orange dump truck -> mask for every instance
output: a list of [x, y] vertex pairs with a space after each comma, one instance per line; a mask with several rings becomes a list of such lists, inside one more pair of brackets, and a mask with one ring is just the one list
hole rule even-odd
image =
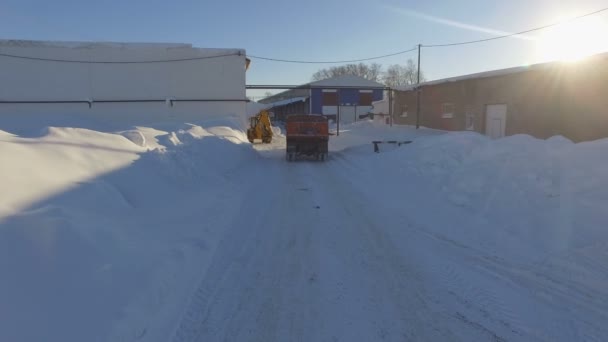
[[303, 155], [312, 157], [322, 161], [326, 160], [328, 156], [328, 146], [329, 134], [328, 121], [326, 117], [321, 115], [291, 115], [286, 118], [286, 159], [289, 161], [295, 161], [298, 157]]

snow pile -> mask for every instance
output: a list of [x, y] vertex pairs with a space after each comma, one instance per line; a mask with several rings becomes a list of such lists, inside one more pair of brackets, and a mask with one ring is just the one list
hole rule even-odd
[[126, 166], [139, 158], [138, 154], [145, 150], [119, 135], [102, 133], [85, 129], [63, 128], [50, 127], [43, 131], [43, 136], [36, 138], [23, 138], [7, 134], [0, 135], [0, 177], [6, 185], [2, 188], [12, 196], [2, 196], [0, 204], [0, 219], [9, 212], [22, 210], [41, 198], [48, 197], [101, 175]]
[[141, 132], [136, 130], [127, 130], [129, 131], [120, 132], [120, 134], [135, 144], [141, 147], [147, 147], [145, 135]]
[[[330, 140], [330, 149], [334, 151], [343, 151], [351, 153], [358, 152], [366, 153], [373, 150], [371, 143], [373, 141], [407, 141], [419, 136], [436, 135], [442, 134], [442, 131], [423, 128], [424, 129], [417, 130], [409, 126], [403, 126], [393, 125], [392, 127], [383, 123], [379, 123], [372, 120], [365, 120], [349, 124], [342, 124], [339, 126], [339, 136], [337, 131], [338, 127], [335, 123], [330, 124], [330, 133], [336, 137]], [[394, 146], [386, 144], [380, 148], [384, 151], [395, 148]]]
[[[545, 252], [553, 252], [583, 244], [580, 238], [588, 243], [596, 243], [595, 238], [608, 239], [608, 234], [595, 235], [589, 232], [600, 233], [596, 221], [590, 221], [589, 212], [580, 217], [573, 216], [591, 202], [608, 199], [608, 193], [604, 192], [608, 179], [602, 172], [608, 169], [608, 164], [602, 156], [608, 144], [608, 140], [604, 140], [575, 144], [562, 137], [542, 140], [526, 135], [516, 135], [494, 141], [476, 133], [458, 132], [434, 136], [416, 137], [413, 144], [375, 154], [369, 151], [359, 156], [360, 160], [373, 158], [373, 167], [391, 176], [395, 184], [390, 184], [387, 188], [407, 186], [410, 192], [412, 186], [421, 192], [420, 196], [460, 208], [465, 214], [501, 223], [501, 230], [508, 229], [510, 234], [521, 236], [526, 235], [525, 244], [544, 244]], [[577, 225], [577, 236], [562, 236], [553, 230], [564, 223], [564, 219], [573, 222], [584, 222], [588, 225]], [[550, 241], [565, 238], [568, 241]]]
[[225, 119], [198, 126], [185, 124], [151, 128], [139, 127], [116, 133], [104, 133], [87, 129], [49, 127], [25, 138], [0, 130], [0, 176], [3, 192], [0, 198], [0, 286], [0, 336], [1, 341], [116, 341], [146, 338], [166, 341], [210, 258], [223, 230], [230, 226], [231, 217], [221, 214], [223, 209], [239, 202], [242, 183], [247, 184], [245, 166], [257, 157], [236, 119]]
[[[605, 157], [608, 139], [575, 144], [562, 137], [540, 140], [527, 135], [519, 135], [493, 140], [475, 133], [458, 132], [434, 136], [416, 137], [413, 144], [376, 154], [370, 151], [357, 156], [356, 170], [362, 179], [368, 179], [368, 175], [381, 175], [391, 181], [381, 182], [376, 178], [361, 188], [372, 196], [389, 199], [381, 204], [404, 212], [436, 233], [468, 246], [483, 250], [490, 256], [528, 265], [537, 272], [551, 272], [545, 275], [561, 279], [574, 287], [600, 289], [608, 296], [608, 275], [599, 264], [608, 262], [608, 255], [603, 252], [608, 246], [605, 207], [608, 203], [608, 161]], [[576, 271], [580, 279], [570, 279], [558, 270]], [[593, 258], [599, 263], [588, 263]]]
[[388, 157], [412, 178], [419, 178], [416, 183], [425, 185], [424, 192], [434, 199], [442, 198], [452, 205], [462, 208], [468, 215], [479, 217], [498, 224], [498, 230], [523, 239], [517, 245], [527, 245], [531, 252], [553, 253], [594, 243], [608, 239], [608, 231], [600, 229], [602, 223], [596, 220], [600, 212], [591, 213], [587, 205], [607, 198], [608, 194], [603, 191], [608, 181], [602, 170], [608, 169], [608, 164], [602, 156], [608, 144], [608, 140], [574, 144], [564, 138], [541, 140], [525, 135], [517, 135], [494, 141], [473, 133], [453, 133], [434, 138], [423, 138], [416, 141], [414, 145], [395, 151]]

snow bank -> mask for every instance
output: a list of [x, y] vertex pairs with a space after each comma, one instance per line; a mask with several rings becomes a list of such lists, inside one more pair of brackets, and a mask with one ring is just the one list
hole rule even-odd
[[[416, 137], [431, 135], [438, 135], [443, 133], [442, 131], [427, 129], [416, 130], [414, 127], [408, 126], [395, 125], [391, 126], [369, 120], [365, 120], [349, 124], [340, 124], [340, 131], [338, 136], [337, 127], [336, 123], [330, 124], [330, 131], [335, 137], [330, 138], [330, 150], [336, 152], [343, 151], [351, 153], [357, 151], [366, 153], [373, 150], [372, 141], [387, 141], [391, 140], [402, 141], [410, 140]], [[392, 149], [395, 146], [387, 145], [383, 145], [382, 150]]]
[[[433, 295], [448, 291], [447, 302], [456, 296], [486, 311], [475, 320], [482, 322], [487, 314], [502, 316], [510, 331], [524, 331], [524, 339], [536, 337], [549, 340], [603, 339], [605, 315], [608, 310], [608, 272], [605, 266], [608, 261], [608, 232], [605, 208], [608, 204], [608, 161], [605, 157], [608, 139], [575, 144], [561, 136], [540, 140], [527, 135], [517, 135], [495, 140], [470, 132], [459, 132], [421, 136], [416, 131], [400, 128], [401, 137], [412, 138], [413, 144], [381, 149], [381, 153], [373, 153], [371, 143], [357, 137], [373, 137], [373, 129], [365, 125], [345, 127], [346, 132], [331, 143], [340, 147], [329, 159], [362, 198], [367, 199], [372, 211], [384, 216], [377, 230], [388, 231], [395, 244], [403, 246], [405, 257], [418, 258]], [[420, 235], [428, 237], [444, 248], [474, 255], [470, 260], [455, 261], [442, 257], [442, 251], [421, 249], [413, 252], [410, 240]], [[337, 140], [344, 138], [351, 139], [346, 143]], [[491, 305], [483, 302], [488, 297]], [[556, 324], [564, 328], [553, 329]]]
[[84, 129], [50, 127], [44, 130], [43, 135], [38, 138], [25, 138], [5, 135], [0, 138], [0, 178], [5, 184], [2, 188], [12, 196], [2, 196], [0, 204], [0, 219], [8, 212], [23, 210], [40, 199], [48, 197], [117, 169], [124, 167], [138, 159], [138, 154], [145, 150], [119, 135], [102, 133]]
[[0, 199], [0, 275], [0, 334], [1, 341], [98, 341], [167, 340], [200, 276], [203, 272], [224, 229], [229, 226], [231, 218], [221, 214], [222, 210], [240, 201], [241, 182], [249, 182], [244, 176], [245, 165], [257, 156], [247, 141], [238, 117], [206, 122], [201, 126], [186, 124], [135, 128], [115, 133], [78, 128], [47, 127], [26, 138], [0, 130], [0, 176], [3, 192]]
[[[457, 132], [415, 138], [414, 143], [375, 154], [370, 149], [353, 156], [357, 161], [350, 171], [361, 175], [362, 183], [374, 186], [361, 188], [372, 196], [386, 199], [381, 205], [395, 208], [417, 218], [418, 222], [450, 239], [485, 251], [489, 254], [515, 262], [528, 263], [551, 263], [555, 269], [577, 266], [577, 272], [590, 276], [596, 272], [608, 276], [605, 272], [589, 265], [586, 260], [599, 251], [598, 246], [608, 246], [608, 231], [605, 227], [606, 216], [603, 209], [608, 203], [608, 160], [604, 157], [608, 144], [608, 139], [575, 144], [563, 137], [540, 140], [527, 135], [517, 135], [495, 140], [470, 132]], [[607, 256], [601, 252], [594, 257], [608, 262]], [[386, 181], [377, 178], [365, 182], [369, 175], [379, 175]]]
[[130, 131], [118, 132], [126, 138], [138, 146], [142, 147], [146, 147], [146, 139], [144, 134], [143, 133], [136, 130], [128, 130]]

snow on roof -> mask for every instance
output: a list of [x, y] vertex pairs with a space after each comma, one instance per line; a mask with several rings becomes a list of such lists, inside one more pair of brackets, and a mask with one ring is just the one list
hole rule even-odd
[[[554, 62], [540, 63], [527, 66], [522, 66], [503, 69], [488, 71], [477, 73], [436, 80], [420, 83], [420, 86], [426, 86], [452, 82], [462, 81], [472, 79], [486, 78], [514, 74], [534, 70], [541, 70], [548, 69], [564, 64], [560, 61], [552, 61]], [[417, 84], [393, 88], [394, 90], [405, 91], [415, 90]], [[602, 53], [589, 57], [590, 59], [595, 58], [608, 58], [608, 53]]]
[[381, 99], [383, 100], [373, 101], [372, 104], [372, 108], [371, 112], [375, 114], [388, 114], [389, 110], [389, 104], [387, 99]]
[[132, 48], [139, 48], [144, 47], [151, 48], [192, 48], [192, 44], [178, 43], [154, 43], [134, 42], [130, 43], [122, 42], [95, 42], [73, 41], [47, 41], [25, 40], [0, 40], [0, 46], [5, 47], [45, 47], [72, 48], [103, 47]]
[[82, 41], [48, 41], [26, 40], [22, 40], [0, 39], [0, 48], [63, 48], [72, 49], [95, 48], [109, 48], [134, 50], [137, 49], [156, 49], [160, 50], [173, 49], [190, 49], [197, 52], [199, 55], [207, 53], [211, 55], [221, 53], [226, 53], [241, 52], [245, 54], [244, 50], [240, 49], [199, 48], [187, 43], [170, 43], [138, 42], [96, 42], [92, 41], [88, 42]]
[[[525, 66], [521, 67], [517, 67], [505, 69], [490, 71], [483, 72], [472, 74], [442, 79], [425, 82], [420, 83], [420, 86], [425, 86], [453, 82], [461, 81], [471, 79], [483, 78], [506, 75], [518, 73], [526, 71], [531, 70], [533, 66]], [[416, 83], [411, 85], [403, 86], [393, 88], [396, 90], [403, 91], [407, 91], [415, 89]]]
[[384, 85], [380, 83], [366, 79], [362, 77], [353, 75], [345, 75], [336, 77], [313, 82], [306, 84], [307, 85], [318, 87], [320, 86], [325, 87], [330, 87], [335, 86], [337, 87], [342, 86], [365, 87], [384, 87]]
[[289, 104], [297, 102], [301, 102], [305, 101], [308, 97], [294, 97], [296, 98], [292, 98], [274, 102], [270, 103], [267, 104], [268, 108], [273, 107], [275, 107]]
[[298, 88], [287, 90], [271, 96], [265, 99], [273, 97], [278, 97], [282, 95], [287, 94], [295, 90], [300, 89], [306, 89], [310, 87], [318, 88], [319, 87], [329, 88], [334, 87], [362, 87], [360, 88], [373, 87], [375, 88], [380, 87], [384, 87], [384, 85], [380, 83], [369, 80], [359, 76], [351, 75], [345, 75], [336, 77], [313, 82], [303, 84]]
[[269, 105], [260, 103], [253, 101], [249, 101], [246, 105], [247, 116], [252, 116], [258, 114], [260, 111], [268, 108], [268, 106]]

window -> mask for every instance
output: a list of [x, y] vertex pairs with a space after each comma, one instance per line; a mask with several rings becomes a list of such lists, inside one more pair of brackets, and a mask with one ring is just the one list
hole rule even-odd
[[451, 103], [444, 103], [442, 106], [442, 115], [441, 117], [446, 119], [455, 117], [454, 116], [454, 105]]
[[336, 90], [324, 89], [322, 92], [322, 105], [325, 106], [337, 106], [338, 104], [338, 95]]
[[373, 97], [373, 92], [370, 90], [360, 90], [359, 99], [359, 105], [364, 106], [370, 106], [372, 105]]
[[403, 106], [402, 104], [401, 112], [400, 116], [404, 118], [408, 117], [408, 107], [405, 103]]

